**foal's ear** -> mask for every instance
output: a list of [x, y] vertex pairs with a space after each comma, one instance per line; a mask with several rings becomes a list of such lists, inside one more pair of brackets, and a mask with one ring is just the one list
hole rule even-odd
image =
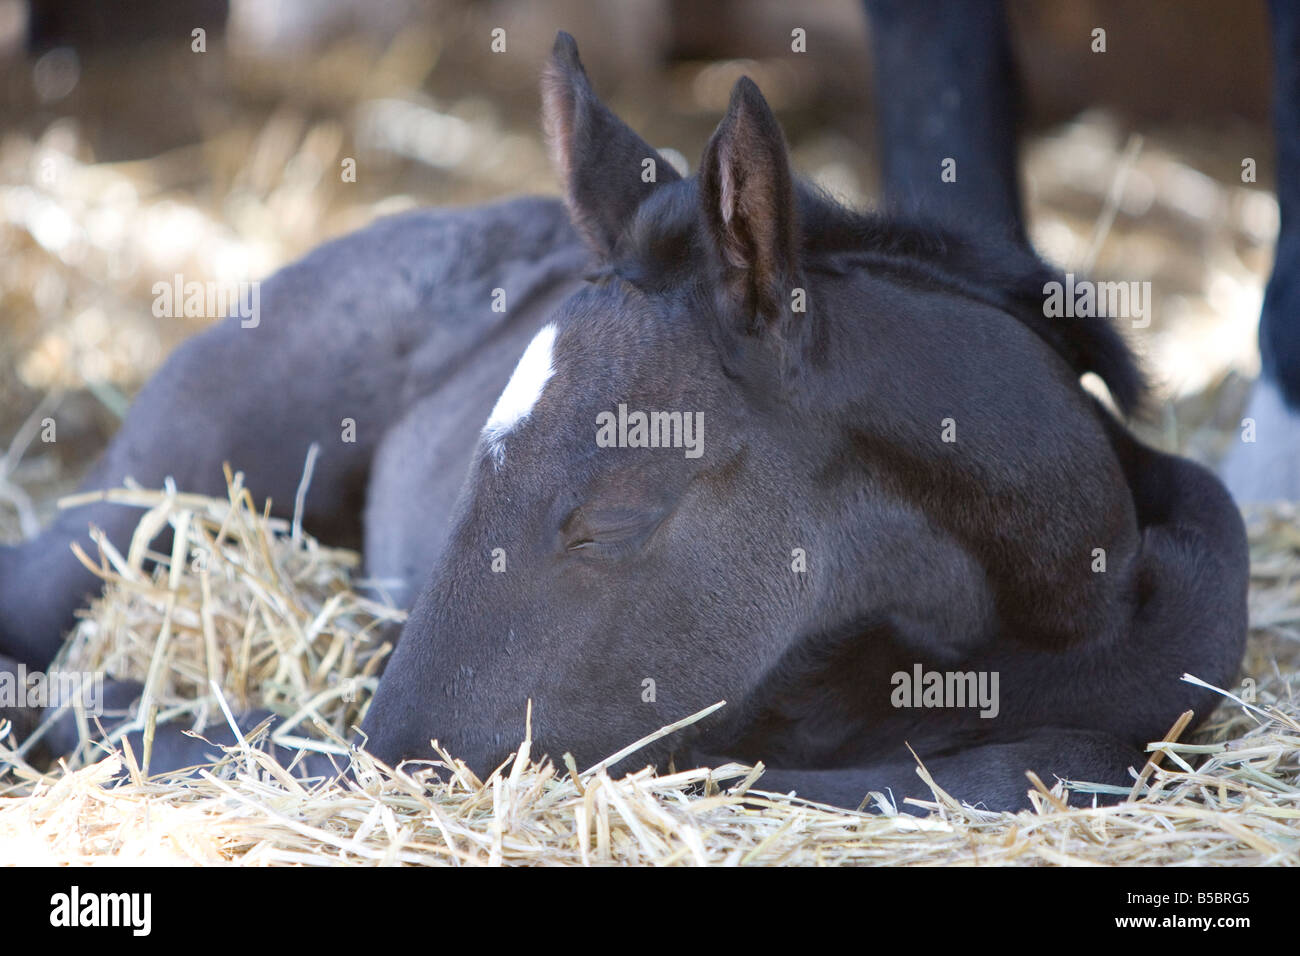
[[731, 309], [752, 331], [767, 325], [789, 305], [790, 286], [797, 271], [797, 233], [793, 184], [785, 142], [779, 125], [755, 83], [747, 77], [742, 77], [733, 89], [728, 110], [705, 149], [699, 176], [704, 225]]
[[643, 200], [659, 184], [681, 179], [673, 167], [607, 108], [596, 96], [578, 56], [576, 43], [568, 33], [559, 32], [542, 82], [543, 118], [554, 161], [564, 186], [566, 204], [574, 223], [599, 255], [610, 255], [622, 230]]

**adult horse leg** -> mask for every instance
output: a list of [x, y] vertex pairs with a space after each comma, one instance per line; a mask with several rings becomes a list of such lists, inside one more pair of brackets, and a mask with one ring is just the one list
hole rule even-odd
[[1280, 208], [1280, 226], [1272, 275], [1266, 289], [1258, 332], [1262, 369], [1244, 417], [1253, 423], [1254, 440], [1235, 443], [1222, 468], [1225, 481], [1239, 501], [1300, 498], [1300, 173], [1296, 172], [1300, 161], [1300, 7], [1288, 0], [1270, 0], [1274, 57], [1274, 124], [1277, 147], [1277, 190]]
[[865, 0], [871, 28], [879, 143], [885, 200], [893, 208], [984, 234], [998, 228], [1003, 237], [1025, 242], [1017, 172], [1015, 89], [1012, 78], [1014, 69], [1001, 0], [983, 0], [953, 5], [936, 17], [933, 7], [905, 0]]

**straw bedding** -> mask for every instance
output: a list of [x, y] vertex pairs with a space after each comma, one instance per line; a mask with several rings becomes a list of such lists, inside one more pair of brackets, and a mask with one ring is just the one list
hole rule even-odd
[[[484, 782], [460, 768], [447, 784], [430, 781], [428, 768], [387, 769], [361, 754], [356, 783], [303, 785], [258, 749], [258, 737], [186, 782], [148, 779], [147, 754], [83, 749], [51, 773], [40, 773], [0, 725], [0, 862], [171, 862], [265, 864], [489, 863], [932, 864], [1247, 864], [1300, 862], [1300, 532], [1293, 507], [1253, 513], [1252, 636], [1242, 674], [1255, 679], [1254, 702], [1228, 700], [1198, 733], [1167, 744], [1129, 804], [1098, 810], [1064, 810], [1032, 784], [1038, 809], [1017, 815], [979, 813], [936, 792], [927, 817], [900, 815], [877, 800], [874, 813], [854, 814], [761, 794], [762, 776], [740, 766], [625, 778], [517, 757]], [[167, 83], [194, 100], [177, 114], [210, 135], [132, 162], [105, 162], [77, 122], [59, 119], [34, 138], [15, 126], [0, 141], [0, 278], [5, 303], [0, 348], [0, 417], [44, 399], [0, 460], [0, 539], [35, 533], [53, 495], [71, 488], [101, 439], [74, 402], [60, 408], [57, 455], [18, 461], [60, 388], [88, 389], [120, 415], [130, 394], [192, 325], [149, 318], [152, 283], [175, 274], [216, 279], [264, 275], [323, 240], [410, 205], [474, 202], [522, 189], [554, 191], [530, 99], [521, 95], [512, 114], [485, 104], [471, 45], [443, 41], [448, 23], [407, 31], [378, 53], [350, 41], [296, 66], [282, 58], [234, 62], [221, 88]], [[273, 733], [328, 750], [359, 719], [401, 615], [358, 587], [356, 555], [324, 548], [293, 526], [268, 520], [233, 474], [227, 499], [203, 499], [170, 489], [113, 491], [121, 506], [142, 508], [140, 542], [166, 521], [177, 531], [172, 555], [152, 555], [142, 546], [84, 556], [103, 571], [106, 589], [69, 640], [63, 664], [148, 681], [151, 715], [209, 729], [230, 709], [264, 705], [283, 715]], [[1241, 399], [1204, 389], [1232, 365], [1253, 373], [1253, 321], [1272, 258], [1278, 208], [1268, 190], [1238, 182], [1239, 144], [1258, 131], [1149, 132], [1145, 147], [1108, 114], [1092, 113], [1028, 142], [1025, 157], [1033, 242], [1053, 260], [1098, 277], [1150, 280], [1161, 294], [1145, 344], [1162, 378], [1179, 385], [1156, 447], [1216, 458], [1235, 433]], [[859, 204], [873, 193], [865, 149], [826, 126], [792, 136], [794, 165]], [[453, 124], [467, 133], [464, 154], [405, 157], [379, 122], [398, 100], [427, 125]], [[175, 63], [139, 52], [121, 63], [143, 78], [134, 110], [121, 82], [110, 82], [113, 120], [138, 116], [165, 133], [170, 116], [157, 110], [158, 76], [175, 76]], [[695, 119], [662, 119], [656, 134], [663, 143], [703, 142]], [[368, 173], [352, 184], [330, 173], [344, 156], [360, 156]], [[696, 104], [713, 124], [721, 104]], [[440, 99], [411, 95], [428, 84]]]
[[[901, 813], [882, 795], [872, 795], [867, 813], [841, 811], [762, 791], [761, 766], [681, 769], [657, 777], [649, 768], [615, 780], [599, 765], [584, 771], [568, 759], [533, 761], [523, 713], [519, 752], [484, 781], [440, 749], [443, 783], [428, 763], [389, 769], [360, 752], [354, 781], [299, 781], [262, 749], [269, 731], [263, 726], [193, 778], [150, 778], [145, 754], [88, 745], [48, 773], [29, 765], [5, 727], [0, 757], [12, 764], [0, 780], [0, 861], [27, 863], [147, 862], [258, 865], [873, 864], [1197, 864], [1244, 865], [1300, 863], [1300, 533], [1294, 506], [1275, 506], [1248, 515], [1252, 547], [1252, 635], [1243, 672], [1255, 682], [1224, 689], [1224, 705], [1194, 737], [1172, 727], [1121, 806], [1069, 810], [1043, 780], [1026, 776], [1036, 810], [1003, 815], [964, 807], [936, 788], [923, 818]], [[226, 500], [132, 487], [106, 493], [124, 507], [144, 508], [135, 539], [125, 555], [98, 539], [99, 555], [81, 555], [105, 579], [105, 590], [67, 641], [61, 666], [145, 681], [149, 703], [139, 720], [181, 719], [201, 733], [231, 709], [265, 706], [285, 717], [271, 731], [279, 742], [334, 751], [361, 716], [403, 614], [384, 602], [358, 593], [356, 554], [322, 547], [293, 523], [269, 518], [234, 473]], [[170, 555], [152, 553], [144, 545], [166, 523], [176, 531]]]

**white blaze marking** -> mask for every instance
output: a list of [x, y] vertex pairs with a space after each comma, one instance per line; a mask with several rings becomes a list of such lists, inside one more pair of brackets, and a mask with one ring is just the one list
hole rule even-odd
[[504, 461], [504, 439], [517, 425], [528, 417], [541, 396], [545, 386], [554, 373], [553, 350], [557, 329], [553, 323], [542, 328], [527, 347], [482, 430], [482, 435], [497, 466]]

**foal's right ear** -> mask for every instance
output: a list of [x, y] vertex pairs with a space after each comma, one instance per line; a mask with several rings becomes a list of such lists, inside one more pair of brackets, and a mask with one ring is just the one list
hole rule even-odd
[[566, 206], [575, 225], [598, 254], [610, 256], [622, 231], [644, 199], [658, 184], [677, 181], [681, 178], [668, 162], [628, 127], [597, 98], [580, 61], [575, 41], [569, 34], [560, 31], [542, 81], [543, 119], [555, 164], [564, 185]]
[[706, 148], [698, 174], [705, 235], [721, 273], [721, 286], [732, 312], [750, 332], [763, 329], [786, 310], [787, 297], [798, 268], [798, 240], [794, 186], [784, 137], [777, 121], [756, 85], [744, 76], [734, 86], [728, 110]]

